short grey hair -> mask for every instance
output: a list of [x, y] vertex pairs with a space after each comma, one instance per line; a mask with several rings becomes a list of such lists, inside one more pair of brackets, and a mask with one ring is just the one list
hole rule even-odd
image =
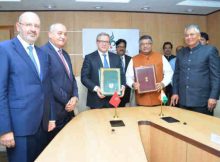
[[57, 25], [61, 25], [65, 27], [66, 29], [66, 26], [61, 23], [56, 23], [52, 24], [49, 28], [49, 32], [54, 32]]
[[106, 36], [109, 37], [110, 40], [110, 35], [108, 33], [102, 32], [98, 34], [96, 38], [96, 41], [98, 41], [98, 38], [102, 36]]
[[200, 29], [198, 25], [194, 24], [189, 24], [191, 25], [187, 25], [185, 28], [184, 32], [186, 33], [188, 30], [193, 29], [195, 30], [195, 32], [200, 34]]

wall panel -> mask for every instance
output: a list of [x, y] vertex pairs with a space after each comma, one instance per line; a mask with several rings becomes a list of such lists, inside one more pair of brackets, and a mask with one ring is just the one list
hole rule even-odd
[[[41, 19], [41, 24], [42, 24], [40, 37], [36, 44], [41, 45], [48, 41], [47, 34], [49, 26], [53, 23], [60, 22], [66, 25], [68, 30], [68, 42], [65, 48], [71, 55], [74, 70], [76, 75], [79, 75], [81, 69], [82, 59], [82, 28], [123, 28], [140, 29], [140, 35], [144, 34], [148, 34], [152, 36], [154, 41], [154, 50], [160, 52], [164, 41], [170, 41], [174, 44], [174, 48], [179, 45], [184, 43], [183, 38], [183, 31], [186, 24], [193, 23], [199, 24], [202, 30], [205, 31], [207, 30], [207, 20], [206, 16], [183, 15], [171, 14], [142, 13], [126, 12], [98, 12], [62, 11], [47, 11], [43, 12], [37, 12]], [[21, 12], [0, 12], [0, 18], [1, 20], [0, 25], [14, 25], [18, 17]], [[217, 22], [212, 22], [215, 23], [215, 27]]]

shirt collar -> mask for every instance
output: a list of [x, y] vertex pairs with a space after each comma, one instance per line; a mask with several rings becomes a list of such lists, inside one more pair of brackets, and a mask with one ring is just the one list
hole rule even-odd
[[108, 51], [105, 53], [102, 52], [98, 50], [99, 55], [102, 56], [104, 55], [102, 54], [106, 54], [107, 57], [108, 55]]
[[30, 45], [33, 46], [34, 49], [34, 44], [30, 44], [23, 40], [20, 35], [17, 35], [18, 40], [19, 40], [24, 48], [27, 49]]
[[63, 50], [58, 48], [53, 44], [53, 43], [49, 41], [49, 42], [55, 50], [57, 53], [59, 50]]
[[187, 47], [188, 50], [190, 51], [194, 51], [201, 47], [202, 46], [201, 43], [198, 43], [195, 47], [191, 49], [192, 48]]

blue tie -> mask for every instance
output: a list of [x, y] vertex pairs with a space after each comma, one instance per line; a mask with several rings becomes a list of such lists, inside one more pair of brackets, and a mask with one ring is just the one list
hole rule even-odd
[[29, 56], [34, 64], [39, 76], [40, 76], [40, 73], [35, 59], [33, 53], [33, 47], [31, 45], [27, 47], [29, 51], [29, 53], [28, 51]]
[[106, 68], [109, 68], [108, 62], [107, 61], [106, 54], [103, 54], [104, 58], [104, 66], [102, 67]]

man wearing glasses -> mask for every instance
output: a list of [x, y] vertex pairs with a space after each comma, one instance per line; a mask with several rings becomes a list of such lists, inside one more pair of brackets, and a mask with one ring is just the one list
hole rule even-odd
[[[126, 74], [126, 81], [127, 85], [135, 90], [136, 104], [142, 106], [156, 106], [161, 104], [161, 102], [159, 98], [160, 94], [160, 90], [170, 84], [172, 78], [173, 72], [169, 63], [165, 57], [159, 53], [157, 52], [152, 51], [153, 43], [152, 37], [148, 35], [144, 35], [140, 37], [139, 41], [140, 53], [132, 58], [128, 66]], [[144, 93], [138, 93], [137, 91], [140, 85], [135, 79], [134, 72], [135, 67], [147, 66], [149, 65], [154, 65], [155, 70], [156, 84], [156, 91]]]
[[109, 103], [110, 97], [108, 96], [104, 96], [101, 91], [99, 81], [99, 69], [102, 68], [120, 68], [121, 70], [122, 91], [122, 93], [121, 97], [123, 97], [125, 89], [125, 78], [122, 71], [121, 61], [119, 56], [115, 54], [108, 51], [108, 50], [110, 46], [110, 38], [109, 34], [105, 33], [99, 33], [96, 38], [97, 50], [90, 54], [85, 56], [85, 57], [81, 71], [81, 81], [84, 86], [88, 88], [87, 101], [87, 106], [93, 109], [94, 108], [107, 108], [112, 107]]
[[30, 12], [24, 12], [19, 18], [18, 22], [16, 24], [16, 28], [19, 34], [15, 38], [0, 43], [0, 105], [0, 144], [6, 146], [8, 158], [9, 162], [33, 162], [47, 144], [47, 131], [52, 131], [55, 127], [55, 120], [53, 117], [53, 102], [51, 102], [52, 97], [51, 90], [49, 67], [49, 58], [47, 54], [34, 45], [40, 33], [40, 20], [37, 14]]

